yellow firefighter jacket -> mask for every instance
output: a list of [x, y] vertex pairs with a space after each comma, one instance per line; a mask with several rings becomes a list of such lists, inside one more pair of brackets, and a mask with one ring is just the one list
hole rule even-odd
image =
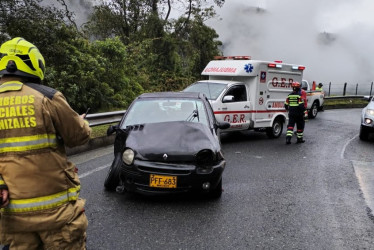
[[8, 232], [39, 231], [56, 229], [67, 223], [78, 211], [71, 205], [78, 199], [80, 184], [75, 166], [67, 160], [64, 144], [71, 147], [86, 143], [89, 139], [91, 130], [87, 123], [70, 107], [62, 93], [46, 86], [30, 83], [20, 82], [21, 78], [3, 78], [0, 83], [0, 188], [9, 189], [10, 204], [6, 207], [1, 209], [1, 230]]

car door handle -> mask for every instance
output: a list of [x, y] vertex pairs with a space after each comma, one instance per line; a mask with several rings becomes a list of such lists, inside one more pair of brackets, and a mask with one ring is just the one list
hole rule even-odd
[[227, 107], [223, 107], [225, 108], [222, 108], [222, 110], [227, 110]]

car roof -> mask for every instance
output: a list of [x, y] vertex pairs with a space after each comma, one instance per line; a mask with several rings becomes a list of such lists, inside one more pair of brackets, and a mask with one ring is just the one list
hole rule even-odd
[[151, 93], [145, 93], [141, 94], [138, 98], [140, 99], [147, 98], [182, 98], [201, 99], [205, 100], [205, 95], [201, 93], [197, 92], [155, 92]]

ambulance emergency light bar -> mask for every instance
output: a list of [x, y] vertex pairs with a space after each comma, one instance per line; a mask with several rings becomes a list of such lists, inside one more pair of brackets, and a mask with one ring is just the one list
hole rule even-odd
[[273, 63], [269, 63], [268, 66], [270, 68], [282, 68], [282, 65], [281, 64]]
[[252, 58], [249, 56], [215, 56], [214, 59], [217, 60], [249, 60]]
[[[282, 68], [282, 65], [277, 63], [282, 63], [282, 61], [275, 61], [275, 63], [269, 63], [268, 66], [270, 68]], [[292, 69], [297, 70], [305, 70], [305, 66], [292, 66]]]
[[292, 69], [299, 70], [305, 70], [305, 66], [292, 66]]
[[[251, 60], [251, 57], [249, 56], [216, 56], [215, 55], [214, 60]], [[275, 63], [269, 63], [268, 66], [270, 68], [282, 68], [281, 62], [282, 64], [283, 62], [279, 60], [277, 60], [273, 62]], [[305, 66], [292, 66], [292, 69], [297, 70], [305, 70]]]

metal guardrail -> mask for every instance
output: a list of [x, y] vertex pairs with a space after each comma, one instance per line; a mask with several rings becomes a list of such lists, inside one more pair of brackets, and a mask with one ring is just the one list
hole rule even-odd
[[[115, 123], [118, 123], [126, 112], [126, 110], [121, 110], [123, 111], [105, 112], [101, 113], [89, 114], [86, 117], [90, 125], [90, 127]], [[364, 96], [362, 95], [351, 95], [347, 96], [332, 96], [326, 97], [323, 99], [357, 99], [364, 98]]]
[[88, 121], [90, 125], [90, 127], [109, 124], [114, 123], [118, 123], [126, 112], [126, 110], [122, 110], [124, 111], [117, 111], [100, 113], [90, 114], [87, 115], [86, 118]]

